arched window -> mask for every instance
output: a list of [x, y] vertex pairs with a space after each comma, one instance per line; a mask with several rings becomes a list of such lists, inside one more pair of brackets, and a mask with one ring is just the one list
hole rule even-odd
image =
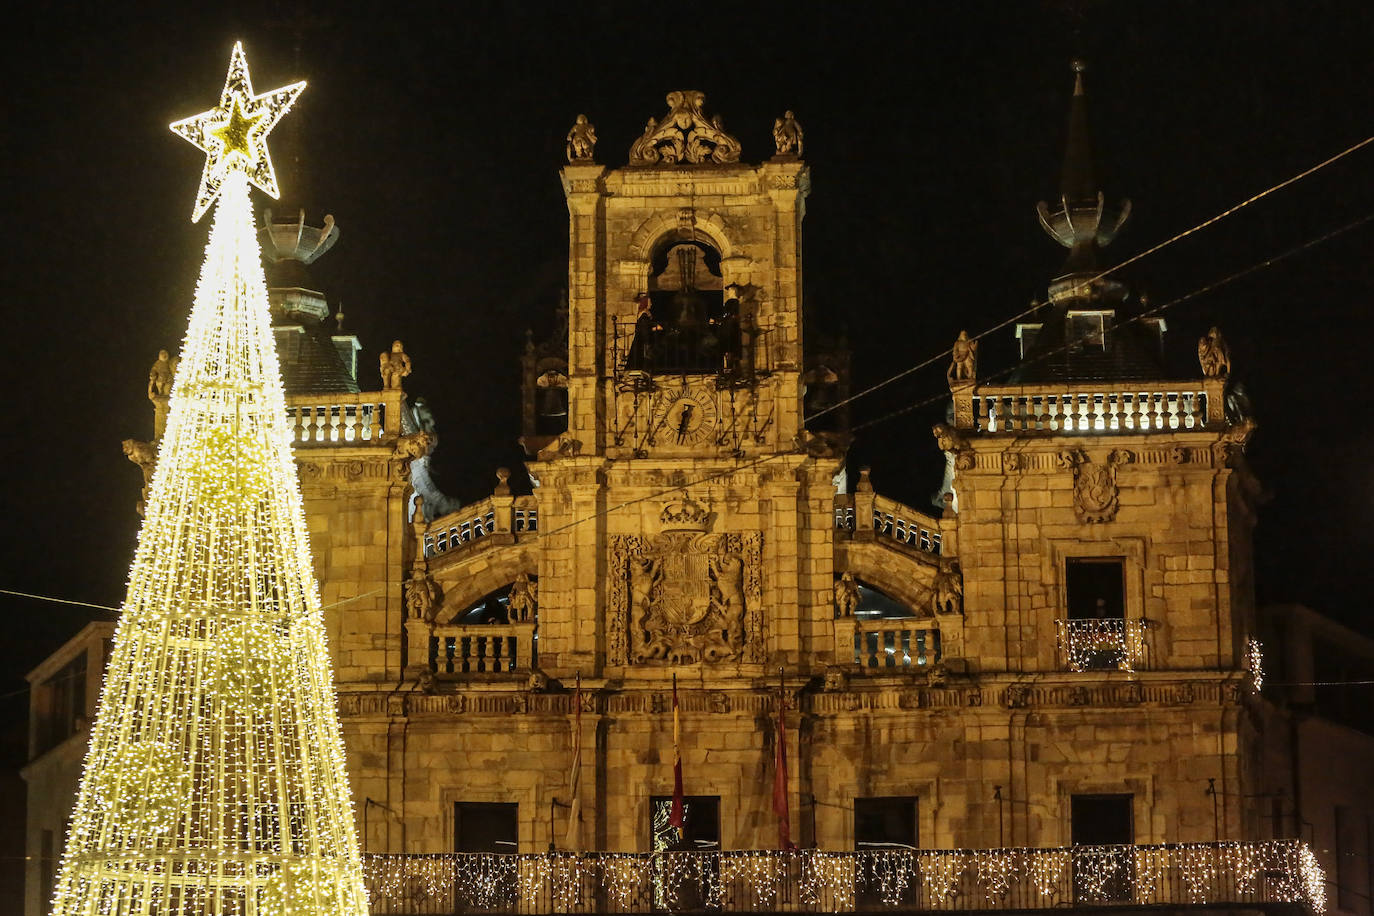
[[510, 614], [508, 605], [511, 586], [507, 584], [478, 600], [452, 618], [451, 623], [457, 625], [500, 623], [510, 623]]
[[856, 578], [859, 594], [859, 601], [854, 613], [855, 617], [861, 620], [910, 618], [918, 616], [915, 610], [905, 603]]

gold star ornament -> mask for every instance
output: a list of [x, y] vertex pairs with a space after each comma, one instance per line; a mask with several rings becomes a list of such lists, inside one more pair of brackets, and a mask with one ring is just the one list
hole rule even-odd
[[244, 173], [249, 181], [274, 198], [280, 196], [266, 142], [267, 135], [289, 109], [307, 85], [302, 81], [259, 95], [254, 95], [242, 43], [235, 42], [227, 76], [218, 106], [200, 114], [171, 124], [170, 129], [205, 152], [206, 159], [193, 214], [193, 222], [198, 221], [218, 196], [223, 182], [236, 171]]

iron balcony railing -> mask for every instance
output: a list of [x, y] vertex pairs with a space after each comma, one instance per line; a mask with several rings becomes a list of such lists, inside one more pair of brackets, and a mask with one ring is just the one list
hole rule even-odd
[[800, 912], [872, 912], [1041, 910], [1068, 906], [1157, 907], [1286, 904], [1318, 915], [1325, 909], [1324, 874], [1310, 848], [1298, 840], [1268, 842], [963, 850], [771, 851], [607, 853], [368, 855], [363, 858], [373, 914], [432, 916], [473, 912], [501, 913]]

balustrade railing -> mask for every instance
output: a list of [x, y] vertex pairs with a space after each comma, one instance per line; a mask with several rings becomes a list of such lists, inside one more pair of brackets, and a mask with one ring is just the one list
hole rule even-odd
[[1071, 671], [1106, 670], [1135, 671], [1151, 668], [1148, 638], [1149, 623], [1143, 618], [1061, 618], [1056, 621], [1060, 668]]
[[1319, 915], [1325, 908], [1324, 874], [1309, 846], [1299, 840], [1270, 842], [943, 850], [892, 849], [831, 852], [817, 850], [630, 853], [454, 854], [364, 855], [363, 867], [373, 913], [442, 916], [464, 912], [515, 913], [794, 912], [1020, 911], [1058, 909], [1080, 905], [1159, 908], [1285, 904]]
[[532, 670], [536, 663], [533, 622], [508, 624], [442, 625], [434, 627], [429, 639], [430, 669], [437, 674], [505, 673]]
[[1068, 383], [1014, 386], [981, 387], [966, 393], [956, 392], [956, 400], [967, 399], [965, 409], [956, 409], [956, 416], [966, 418], [972, 429], [981, 432], [1053, 431], [1064, 432], [1112, 432], [1121, 433], [1195, 429], [1220, 426], [1224, 419], [1223, 380], [1206, 380], [1180, 384], [1148, 382], [1131, 386], [1128, 382], [1105, 390], [1101, 383]]
[[843, 494], [835, 496], [833, 514], [834, 528], [840, 532], [852, 533], [861, 530], [872, 530], [876, 536], [887, 538], [936, 555], [941, 552], [941, 535], [938, 521], [931, 517], [899, 502], [869, 492], [865, 494]]
[[401, 434], [401, 391], [382, 391], [356, 394], [341, 393], [324, 395], [292, 395], [287, 398], [287, 411], [292, 441], [295, 446], [337, 446], [343, 444], [376, 444], [386, 437], [394, 438]]
[[424, 532], [424, 553], [427, 558], [444, 554], [498, 533], [524, 535], [536, 534], [539, 529], [538, 508], [534, 497], [526, 495], [518, 497], [491, 497], [449, 513], [432, 521]]
[[886, 537], [930, 553], [939, 554], [941, 546], [941, 535], [936, 521], [928, 516], [898, 502], [881, 496], [875, 496], [873, 506], [873, 524], [875, 532], [881, 537]]

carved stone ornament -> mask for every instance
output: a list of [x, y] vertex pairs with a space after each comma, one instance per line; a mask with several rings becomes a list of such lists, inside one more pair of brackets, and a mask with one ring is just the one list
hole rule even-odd
[[1200, 366], [1206, 378], [1218, 378], [1230, 375], [1231, 365], [1229, 348], [1218, 327], [1213, 326], [1199, 341], [1197, 350]]
[[1254, 420], [1247, 418], [1228, 426], [1213, 446], [1214, 452], [1219, 460], [1226, 462], [1233, 461], [1238, 455], [1243, 454], [1258, 425]]
[[939, 568], [934, 577], [931, 589], [934, 613], [941, 615], [957, 615], [963, 613], [963, 588], [962, 571], [956, 558], [941, 558]]
[[136, 513], [143, 516], [149, 494], [151, 477], [156, 464], [157, 450], [156, 443], [132, 439], [127, 439], [122, 442], [123, 452], [126, 458], [139, 467], [143, 477], [143, 485], [140, 498], [136, 504]]
[[834, 591], [836, 618], [852, 618], [859, 604], [860, 596], [857, 584], [852, 573], [847, 571], [835, 582]]
[[701, 109], [706, 97], [700, 90], [672, 91], [665, 97], [670, 111], [661, 123], [650, 118], [641, 137], [630, 148], [629, 161], [631, 166], [718, 163], [731, 163], [740, 160], [741, 147], [739, 141], [725, 132], [719, 114], [708, 121]]
[[538, 461], [547, 461], [564, 457], [577, 457], [580, 453], [582, 445], [581, 441], [571, 437], [567, 432], [559, 434], [557, 438], [538, 452], [536, 457]]
[[509, 593], [508, 604], [510, 622], [524, 622], [535, 619], [538, 601], [537, 580], [533, 580], [523, 571], [518, 573]]
[[1029, 705], [1031, 696], [1030, 688], [1023, 684], [1012, 684], [1007, 687], [1003, 695], [1004, 704], [1009, 708], [1015, 709], [1024, 708]]
[[755, 662], [763, 660], [762, 623], [761, 536], [759, 532], [710, 534], [711, 513], [688, 497], [665, 505], [660, 516], [661, 532], [654, 536], [622, 535], [612, 536], [608, 600], [611, 617], [611, 656], [615, 664], [682, 664], [733, 660]]
[[547, 690], [549, 685], [549, 679], [545, 673], [537, 668], [532, 670], [527, 679], [526, 688], [529, 692], [542, 692]]
[[405, 352], [401, 340], [394, 340], [390, 350], [380, 354], [380, 373], [384, 388], [389, 391], [402, 388], [402, 379], [410, 375], [412, 368], [410, 357]]
[[407, 466], [410, 461], [429, 455], [435, 443], [435, 436], [431, 433], [423, 431], [401, 436], [396, 439], [394, 446], [394, 456], [404, 462]]
[[847, 690], [848, 686], [848, 673], [844, 668], [837, 666], [828, 666], [825, 672], [824, 679], [824, 688], [826, 691], [837, 692]]
[[433, 623], [441, 597], [439, 586], [433, 578], [427, 575], [410, 579], [406, 584], [405, 593], [407, 611], [410, 618]]
[[787, 110], [781, 118], [774, 119], [773, 136], [775, 143], [776, 155], [801, 158], [803, 150], [803, 131], [792, 110]]
[[977, 374], [977, 361], [978, 341], [969, 339], [966, 331], [961, 330], [951, 350], [951, 363], [947, 371], [947, 378], [951, 387], [975, 381]]
[[959, 470], [968, 470], [974, 466], [974, 456], [967, 438], [955, 428], [943, 423], [933, 425], [932, 432], [940, 449], [954, 456], [954, 467]]
[[591, 162], [594, 157], [594, 151], [597, 140], [594, 127], [587, 119], [586, 114], [578, 114], [572, 127], [566, 136], [566, 153], [569, 163]]
[[1119, 509], [1119, 490], [1117, 482], [1117, 467], [1134, 461], [1134, 454], [1124, 450], [1113, 450], [1104, 462], [1096, 462], [1090, 459], [1084, 451], [1077, 449], [1060, 453], [1060, 467], [1072, 468], [1074, 475], [1074, 510], [1080, 522], [1093, 523], [1111, 522]]

